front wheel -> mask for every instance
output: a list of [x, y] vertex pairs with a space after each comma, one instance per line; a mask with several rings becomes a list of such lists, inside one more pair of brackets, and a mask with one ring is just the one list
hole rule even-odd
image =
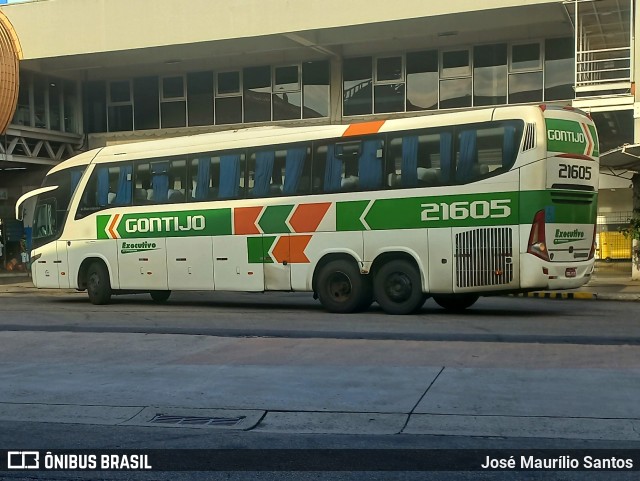
[[89, 267], [87, 273], [87, 291], [90, 302], [95, 305], [101, 305], [109, 303], [112, 293], [108, 271], [105, 265], [101, 262], [94, 262]]
[[152, 299], [155, 303], [162, 303], [166, 302], [169, 298], [171, 294], [171, 290], [156, 290], [150, 292], [150, 295]]
[[376, 273], [374, 279], [374, 295], [378, 303], [386, 313], [400, 315], [413, 313], [419, 309], [424, 303], [426, 299], [426, 295], [422, 292], [422, 283], [420, 273], [417, 267], [411, 262], [404, 260], [392, 260], [383, 265]]
[[456, 294], [454, 295], [434, 295], [433, 297], [436, 303], [442, 307], [448, 310], [457, 311], [461, 311], [466, 309], [474, 304], [479, 298], [479, 296], [474, 294]]
[[372, 302], [372, 291], [369, 279], [361, 275], [354, 262], [340, 259], [329, 262], [321, 268], [317, 280], [317, 292], [321, 303], [328, 311], [336, 313], [350, 313], [360, 311], [369, 307]]

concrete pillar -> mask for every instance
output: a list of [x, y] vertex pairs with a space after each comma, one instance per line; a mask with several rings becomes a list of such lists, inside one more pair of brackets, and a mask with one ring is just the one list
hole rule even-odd
[[336, 55], [331, 57], [330, 62], [330, 120], [331, 124], [338, 124], [342, 123], [342, 88], [343, 90], [342, 81], [342, 55]]

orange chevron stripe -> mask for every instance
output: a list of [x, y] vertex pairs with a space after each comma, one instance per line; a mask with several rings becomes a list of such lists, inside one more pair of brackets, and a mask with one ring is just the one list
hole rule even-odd
[[282, 235], [278, 240], [272, 250], [271, 255], [277, 263], [290, 262], [289, 259], [290, 244], [288, 235]]
[[290, 236], [289, 239], [290, 259], [289, 260], [290, 263], [307, 264], [311, 262], [307, 257], [304, 252], [310, 241], [312, 237], [311, 235], [304, 235], [300, 236]]
[[293, 231], [298, 233], [305, 232], [315, 232], [332, 203], [328, 202], [326, 203], [302, 204], [298, 206], [288, 222], [293, 229]]
[[234, 233], [237, 235], [242, 235], [259, 234], [261, 233], [256, 224], [257, 219], [263, 207], [245, 207], [243, 208], [238, 208], [234, 209]]
[[345, 132], [343, 133], [343, 137], [357, 136], [377, 133], [383, 125], [385, 121], [372, 121], [370, 122], [366, 122], [353, 124], [349, 125]]
[[589, 130], [586, 124], [582, 123], [581, 122], [581, 127], [584, 133], [587, 140], [587, 149], [585, 153], [587, 155], [592, 155], [594, 146], [594, 143]]
[[113, 218], [111, 223], [110, 223], [108, 228], [108, 232], [111, 236], [111, 238], [116, 239], [118, 238], [118, 235], [114, 228], [117, 224], [121, 214], [115, 214], [114, 218]]

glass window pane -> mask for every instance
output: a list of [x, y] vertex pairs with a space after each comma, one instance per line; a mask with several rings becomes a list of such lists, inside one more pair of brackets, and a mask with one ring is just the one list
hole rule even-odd
[[471, 78], [461, 78], [463, 79], [442, 80], [440, 83], [440, 109], [467, 107], [471, 107]]
[[542, 101], [543, 76], [542, 72], [529, 72], [531, 73], [511, 74], [509, 77], [509, 103], [518, 103]]
[[376, 58], [376, 81], [386, 81], [401, 80], [403, 79], [402, 72], [402, 57], [388, 57], [384, 58]]
[[77, 98], [76, 83], [72, 81], [64, 81], [63, 91], [64, 97], [64, 128], [65, 132], [71, 132], [75, 133], [78, 131], [77, 118], [76, 119], [77, 114], [76, 110], [78, 107]]
[[562, 38], [560, 39], [550, 39], [545, 42], [545, 64], [544, 68], [545, 76], [545, 100], [562, 100], [574, 98], [574, 43], [573, 38]]
[[358, 58], [345, 59], [343, 65], [343, 73], [344, 77], [343, 90], [343, 112], [345, 116], [368, 114], [372, 113], [372, 61], [371, 57], [362, 57]]
[[512, 71], [536, 69], [541, 68], [541, 58], [540, 43], [530, 43], [532, 44], [512, 45], [511, 66]]
[[278, 93], [273, 95], [273, 119], [278, 120], [299, 119], [301, 116], [301, 92], [288, 92]]
[[45, 98], [46, 100], [46, 92], [48, 85], [44, 78], [39, 77], [34, 78], [34, 103], [35, 123], [35, 127], [40, 128], [47, 128], [46, 109]]
[[239, 70], [234, 72], [223, 72], [217, 74], [217, 93], [221, 95], [240, 93], [240, 74]]
[[87, 112], [87, 132], [92, 133], [107, 132], [106, 91], [106, 83], [103, 81], [91, 81], [84, 84], [85, 104], [85, 108]]
[[124, 131], [133, 131], [133, 113], [131, 105], [125, 105], [123, 106], [110, 106], [108, 110], [108, 124], [109, 132]]
[[49, 120], [50, 122], [49, 129], [60, 131], [61, 129], [61, 113], [60, 104], [62, 88], [62, 80], [49, 80]]
[[507, 44], [498, 44], [496, 45], [487, 45], [474, 48], [474, 105], [478, 106], [485, 105], [506, 104], [507, 86]]
[[377, 85], [375, 87], [375, 113], [396, 112], [400, 112], [404, 111], [404, 104], [405, 88], [404, 84], [400, 83], [401, 84]]
[[163, 102], [161, 105], [161, 128], [167, 128], [186, 127], [186, 101], [177, 101], [175, 102]]
[[242, 97], [228, 97], [226, 98], [217, 98], [215, 101], [215, 121], [216, 125], [239, 123], [242, 122]]
[[12, 124], [29, 126], [31, 122], [30, 117], [30, 97], [29, 93], [30, 87], [30, 78], [22, 72], [20, 78], [19, 92], [16, 110], [12, 122]]
[[292, 66], [276, 67], [275, 70], [275, 80], [274, 91], [285, 91], [300, 90], [300, 85], [299, 74], [297, 65]]
[[304, 105], [303, 112], [303, 118], [329, 117], [329, 61], [318, 61], [316, 62], [306, 62], [302, 64], [303, 90], [303, 101]]
[[406, 110], [411, 111], [430, 109], [435, 109], [438, 105], [438, 53], [435, 51], [413, 52], [407, 54], [407, 67], [406, 81], [407, 101]]
[[184, 98], [184, 79], [181, 75], [176, 77], [168, 77], [162, 79], [162, 87], [163, 85], [162, 93], [163, 99], [180, 98]]
[[271, 120], [271, 70], [268, 65], [263, 67], [257, 67], [247, 68], [243, 70], [244, 94], [244, 122], [250, 122], [267, 121]]
[[130, 95], [130, 84], [128, 80], [126, 81], [118, 81], [110, 82], [110, 102], [114, 103], [119, 102], [128, 102], [131, 100]]
[[469, 50], [462, 50], [443, 52], [442, 57], [442, 77], [455, 77], [466, 76], [471, 74]]
[[195, 73], [191, 73], [187, 75], [188, 104], [189, 126], [206, 125], [213, 125], [214, 121], [213, 112], [213, 72], [199, 72]]
[[155, 129], [159, 128], [159, 98], [158, 77], [154, 76], [147, 77], [135, 78], [133, 81], [134, 94], [135, 124], [135, 130]]

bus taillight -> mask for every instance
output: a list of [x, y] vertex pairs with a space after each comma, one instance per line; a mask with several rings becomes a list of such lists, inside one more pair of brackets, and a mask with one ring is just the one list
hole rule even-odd
[[540, 210], [535, 215], [530, 234], [529, 239], [527, 252], [536, 256], [544, 260], [549, 261], [549, 256], [546, 245], [545, 222], [545, 210]]

